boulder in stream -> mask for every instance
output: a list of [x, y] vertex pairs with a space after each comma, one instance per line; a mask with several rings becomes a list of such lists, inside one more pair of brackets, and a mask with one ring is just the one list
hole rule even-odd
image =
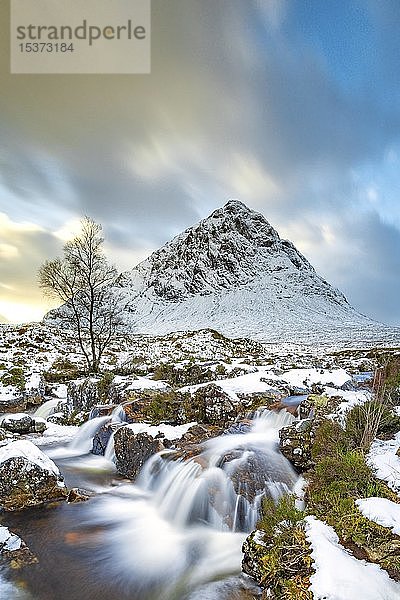
[[31, 442], [26, 440], [19, 440], [10, 443], [0, 448], [0, 507], [7, 511], [21, 510], [28, 507], [41, 505], [50, 501], [64, 499], [68, 493], [58, 468], [55, 463]]
[[224, 427], [228, 426], [237, 418], [240, 407], [232, 400], [228, 394], [215, 384], [208, 384], [197, 389], [190, 399], [185, 408], [186, 416], [186, 421], [195, 421], [202, 423]]
[[115, 432], [114, 437], [114, 444], [116, 459], [116, 467], [118, 472], [122, 475], [131, 479], [135, 479], [146, 461], [154, 454], [165, 448], [162, 438], [155, 438], [145, 432], [140, 433], [136, 433], [128, 426], [122, 427]]
[[0, 557], [10, 565], [12, 569], [18, 569], [26, 565], [37, 563], [39, 561], [36, 557], [29, 549], [23, 540], [16, 535], [9, 531], [8, 527], [0, 526]]

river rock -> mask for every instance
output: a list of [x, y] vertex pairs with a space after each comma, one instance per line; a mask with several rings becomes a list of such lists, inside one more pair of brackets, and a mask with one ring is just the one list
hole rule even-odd
[[294, 386], [290, 386], [289, 389], [289, 396], [301, 396], [310, 394], [310, 389], [304, 387]]
[[269, 543], [265, 538], [265, 534], [260, 530], [255, 530], [247, 537], [243, 544], [242, 550], [243, 552], [242, 569], [244, 573], [251, 576], [258, 584], [262, 584], [264, 577], [264, 559]]
[[11, 437], [9, 433], [4, 428], [0, 427], [0, 442], [6, 441], [5, 440], [9, 437]]
[[287, 393], [275, 388], [271, 388], [263, 392], [237, 393], [239, 399], [242, 406], [242, 410], [246, 416], [249, 412], [253, 413], [261, 407], [270, 407], [271, 404], [278, 402], [287, 395]]
[[[223, 430], [219, 427], [213, 425], [197, 424], [191, 427], [182, 437], [177, 440], [174, 440], [173, 444], [175, 451], [174, 458], [178, 458], [186, 460], [198, 456], [203, 450], [203, 444], [205, 441], [223, 434]], [[163, 442], [166, 445], [167, 440]]]
[[130, 429], [129, 425], [122, 427], [115, 432], [114, 437], [114, 443], [116, 459], [116, 467], [118, 472], [122, 475], [131, 479], [135, 479], [146, 461], [154, 454], [166, 448], [165, 447], [161, 438], [155, 438], [144, 432], [136, 434]]
[[93, 438], [93, 444], [92, 448], [91, 453], [95, 455], [103, 456], [105, 453], [107, 445], [113, 432], [111, 425], [111, 423], [107, 423], [100, 428], [96, 433]]
[[211, 384], [198, 388], [189, 401], [186, 408], [186, 420], [225, 427], [231, 424], [237, 416], [239, 411], [239, 406], [234, 403], [227, 393], [226, 393], [218, 386], [214, 384]]
[[282, 453], [293, 465], [297, 469], [302, 472], [310, 469], [313, 465], [311, 457], [311, 449], [313, 441], [313, 430], [312, 426], [313, 422], [311, 419], [304, 419], [288, 427], [283, 428], [279, 431], [280, 445], [280, 449]]
[[20, 510], [31, 506], [38, 506], [50, 501], [64, 499], [67, 493], [63, 479], [55, 463], [33, 444], [26, 440], [19, 440], [10, 443], [0, 448], [0, 506], [8, 511]]
[[43, 433], [47, 428], [47, 424], [45, 419], [40, 417], [32, 416], [33, 422], [33, 429], [35, 433]]
[[0, 554], [1, 558], [10, 564], [11, 568], [16, 569], [20, 568], [26, 565], [37, 563], [38, 561], [37, 557], [31, 552], [23, 540], [16, 535], [9, 531], [8, 527], [0, 526]]
[[14, 433], [21, 434], [25, 434], [29, 433], [33, 431], [34, 422], [31, 416], [25, 413], [17, 413], [10, 416], [4, 417], [1, 421], [1, 427], [7, 431]]
[[21, 391], [14, 387], [13, 393], [0, 393], [0, 413], [10, 413], [12, 414], [21, 412], [25, 410], [27, 405], [26, 400], [24, 396]]
[[95, 405], [100, 404], [99, 399], [99, 378], [91, 377], [82, 379], [69, 382], [67, 389], [67, 403], [74, 413], [75, 412], [90, 411]]
[[16, 413], [3, 418], [0, 422], [1, 428], [11, 433], [20, 435], [32, 433], [42, 433], [47, 429], [46, 421], [39, 417], [31, 416], [25, 413]]
[[116, 408], [116, 404], [98, 404], [94, 405], [90, 412], [89, 418], [92, 419], [97, 417], [110, 416], [115, 408]]
[[72, 488], [69, 492], [67, 498], [67, 503], [78, 503], [83, 502], [88, 500], [92, 497], [94, 496], [94, 492], [79, 488]]
[[45, 396], [45, 383], [43, 378], [40, 373], [32, 373], [29, 378], [25, 385], [25, 396], [27, 405], [32, 406], [37, 406], [42, 404], [44, 400]]
[[299, 407], [300, 418], [325, 417], [335, 412], [341, 402], [343, 402], [343, 398], [339, 396], [332, 396], [330, 397], [323, 394], [319, 394], [313, 393], [308, 396], [307, 399], [302, 402]]

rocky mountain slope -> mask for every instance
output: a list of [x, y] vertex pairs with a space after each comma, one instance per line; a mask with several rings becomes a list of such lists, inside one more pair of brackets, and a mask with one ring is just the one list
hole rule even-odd
[[226, 205], [170, 241], [137, 266], [119, 277], [118, 286], [122, 289], [125, 302], [125, 319], [129, 328], [136, 333], [166, 334], [173, 331], [213, 328], [228, 336], [252, 338], [267, 342], [333, 343], [337, 340], [344, 344], [385, 342], [391, 344], [400, 344], [400, 330], [380, 324], [356, 312], [349, 304], [343, 294], [318, 275], [313, 267], [291, 242], [283, 240], [263, 216], [237, 201], [229, 201]]

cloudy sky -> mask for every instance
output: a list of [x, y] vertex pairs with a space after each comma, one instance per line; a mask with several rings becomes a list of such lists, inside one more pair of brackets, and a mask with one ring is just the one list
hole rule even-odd
[[366, 314], [389, 323], [400, 324], [400, 2], [396, 0], [152, 0], [152, 75], [9, 75], [8, 0], [1, 0], [0, 79], [0, 315], [12, 321], [40, 318], [47, 306], [36, 283], [36, 272], [42, 261], [60, 253], [63, 241], [74, 232], [82, 215], [87, 214], [104, 225], [108, 254], [120, 270], [132, 267], [153, 250], [233, 197], [264, 214], [281, 235], [292, 240], [323, 276], [343, 291], [354, 306]]

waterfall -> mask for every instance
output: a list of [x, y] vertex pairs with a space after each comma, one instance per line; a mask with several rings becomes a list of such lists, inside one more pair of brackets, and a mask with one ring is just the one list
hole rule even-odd
[[114, 431], [112, 431], [111, 435], [107, 444], [106, 449], [104, 454], [104, 458], [109, 461], [113, 463], [115, 463], [116, 459], [114, 445]]
[[158, 508], [162, 516], [177, 525], [182, 527], [197, 523], [205, 523], [220, 531], [248, 531], [253, 528], [258, 518], [262, 498], [266, 495], [277, 500], [281, 495], [290, 491], [297, 480], [297, 476], [290, 464], [278, 450], [278, 433], [280, 428], [293, 422], [293, 416], [285, 411], [278, 413], [264, 410], [255, 421], [249, 433], [220, 436], [207, 441], [201, 454], [187, 461], [178, 461], [165, 457], [165, 453], [154, 455], [145, 465], [136, 483], [144, 491], [152, 494], [152, 501]]
[[91, 451], [93, 442], [93, 438], [99, 429], [111, 420], [109, 416], [104, 417], [96, 417], [88, 421], [81, 425], [76, 435], [71, 442], [64, 446], [54, 449], [54, 450], [50, 448], [47, 452], [51, 458], [62, 458], [75, 457], [89, 454]]
[[[228, 433], [204, 442], [199, 454], [189, 459], [177, 459], [174, 450], [165, 450], [151, 457], [143, 467], [136, 481], [111, 487], [82, 506], [77, 529], [84, 527], [90, 544], [92, 528], [96, 541], [95, 548], [90, 546], [91, 567], [101, 576], [104, 572], [132, 592], [132, 597], [144, 600], [174, 600], [186, 598], [194, 589], [240, 573], [243, 540], [258, 520], [263, 497], [267, 496], [277, 500], [285, 493], [292, 491], [298, 478], [290, 464], [278, 450], [279, 429], [293, 422], [293, 417], [285, 411], [277, 413], [264, 410], [258, 413], [252, 424], [243, 429], [243, 433]], [[90, 450], [93, 435], [104, 423], [110, 423], [111, 417], [97, 417], [81, 427], [68, 451], [82, 454]], [[112, 460], [114, 448], [112, 435], [104, 457]], [[91, 466], [104, 461], [103, 457], [90, 455]], [[76, 461], [89, 460], [89, 457], [79, 457]], [[217, 599], [218, 595], [205, 596]]]
[[57, 411], [56, 410], [58, 405], [61, 401], [58, 397], [57, 399], [52, 399], [45, 402], [45, 403], [38, 407], [34, 414], [34, 417], [40, 417], [46, 419], [52, 414]]
[[110, 417], [106, 416], [104, 417], [97, 417], [90, 420], [83, 424], [79, 429], [77, 434], [70, 444], [70, 450], [76, 452], [80, 454], [86, 454], [90, 452], [92, 448], [92, 442], [94, 436], [100, 428], [105, 424], [110, 421]]

